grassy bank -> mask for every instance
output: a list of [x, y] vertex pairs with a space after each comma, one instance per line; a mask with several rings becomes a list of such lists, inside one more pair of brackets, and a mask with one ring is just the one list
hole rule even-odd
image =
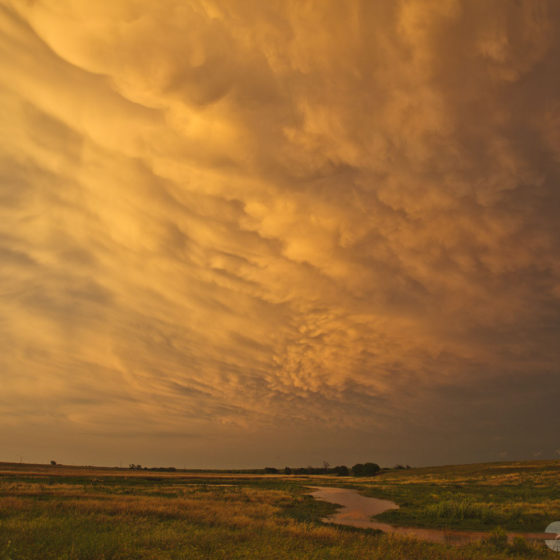
[[[288, 477], [213, 476], [173, 474], [163, 476], [116, 471], [76, 470], [53, 468], [34, 471], [13, 470], [0, 472], [0, 560], [56, 559], [60, 560], [197, 559], [390, 559], [504, 559], [513, 556], [532, 558], [557, 558], [556, 554], [546, 549], [543, 544], [515, 549], [501, 542], [471, 545], [460, 549], [357, 530], [351, 531], [321, 524], [319, 519], [332, 511], [334, 506], [314, 501], [305, 495], [303, 483], [318, 483], [325, 480]], [[397, 487], [397, 479], [386, 478], [384, 491]], [[370, 492], [375, 489], [366, 483]]]
[[483, 464], [391, 471], [374, 478], [366, 480], [353, 479], [346, 482], [349, 486], [362, 488], [364, 494], [391, 499], [400, 505], [400, 509], [382, 514], [377, 518], [394, 524], [427, 527], [445, 527], [459, 529], [490, 530], [499, 526], [511, 531], [528, 532], [542, 532], [550, 522], [560, 519], [560, 462], [536, 462]]

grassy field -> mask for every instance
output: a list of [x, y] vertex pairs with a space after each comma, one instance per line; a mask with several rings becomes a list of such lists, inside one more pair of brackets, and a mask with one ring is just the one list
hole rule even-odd
[[491, 530], [498, 526], [511, 531], [528, 532], [542, 532], [551, 521], [560, 520], [560, 461], [539, 461], [535, 462], [481, 464], [392, 471], [365, 482], [352, 478], [350, 485], [360, 487], [365, 495], [388, 498], [400, 505], [400, 509], [382, 514], [378, 519], [397, 525], [482, 530]]
[[[496, 466], [460, 467], [387, 472], [373, 479], [310, 477], [161, 473], [57, 467], [0, 467], [0, 560], [52, 559], [63, 560], [78, 559], [229, 559], [452, 559], [559, 558], [541, 543], [509, 545], [499, 540], [456, 548], [385, 535], [374, 532], [323, 525], [318, 521], [336, 506], [314, 501], [305, 494], [304, 484], [358, 485], [371, 494], [389, 496], [397, 501], [409, 500], [392, 521], [441, 525], [449, 522], [447, 503], [465, 494], [474, 504], [498, 504], [501, 512], [509, 512], [509, 499], [525, 496], [521, 506], [524, 515], [536, 525], [538, 520], [554, 520], [548, 516], [547, 495], [558, 506], [558, 470], [534, 464], [525, 464], [508, 468]], [[503, 490], [499, 481], [509, 481], [510, 489]], [[468, 526], [476, 518], [462, 515]], [[502, 520], [509, 522], [514, 518], [505, 513]], [[485, 472], [499, 478], [484, 478]], [[486, 494], [479, 494], [479, 488], [486, 488]]]

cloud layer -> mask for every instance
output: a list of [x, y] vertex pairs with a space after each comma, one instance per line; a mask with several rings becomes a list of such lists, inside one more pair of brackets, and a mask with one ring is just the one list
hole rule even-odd
[[265, 463], [349, 462], [371, 458], [384, 462], [434, 463], [554, 454], [558, 417], [560, 345], [560, 87], [560, 7], [556, 2], [460, 1], [341, 2], [163, 1], [13, 0], [0, 7], [0, 99], [2, 130], [0, 198], [0, 417], [7, 461], [18, 455], [44, 461], [53, 453], [66, 462], [172, 462], [194, 466], [246, 466]]

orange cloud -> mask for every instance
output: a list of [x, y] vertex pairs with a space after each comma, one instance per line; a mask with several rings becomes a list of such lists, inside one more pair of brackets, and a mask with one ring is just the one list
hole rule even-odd
[[[373, 445], [381, 461], [422, 462], [493, 458], [495, 435], [510, 441], [510, 455], [531, 453], [533, 419], [520, 434], [516, 416], [526, 393], [554, 426], [560, 284], [558, 210], [557, 72], [559, 12], [554, 2], [482, 3], [457, 1], [261, 3], [120, 0], [108, 4], [42, 0], [30, 3], [8, 2], [0, 12], [1, 90], [3, 127], [0, 245], [2, 423], [10, 427], [9, 454], [34, 445], [34, 426], [40, 425], [68, 461], [95, 462], [90, 453], [114, 462], [116, 449], [102, 441], [109, 436], [147, 463], [157, 459], [145, 446], [180, 464], [195, 449], [201, 463], [310, 462], [328, 452], [331, 462], [361, 460], [360, 451]], [[465, 442], [464, 451], [440, 450], [449, 437]]]

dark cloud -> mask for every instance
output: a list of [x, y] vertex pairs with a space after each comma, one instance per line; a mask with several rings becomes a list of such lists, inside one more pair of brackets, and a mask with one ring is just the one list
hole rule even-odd
[[65, 461], [115, 462], [124, 450], [146, 464], [161, 458], [194, 466], [235, 466], [270, 462], [357, 461], [372, 457], [382, 462], [429, 463], [531, 457], [536, 451], [553, 455], [553, 430], [557, 420], [560, 309], [559, 76], [555, 70], [560, 52], [560, 7], [554, 2], [450, 1], [272, 3], [117, 0], [109, 5], [76, 0], [6, 3], [0, 13], [0, 96], [4, 131], [0, 167], [0, 364], [4, 386], [0, 417], [11, 430], [5, 453], [28, 455], [21, 446], [40, 449], [49, 438]]

